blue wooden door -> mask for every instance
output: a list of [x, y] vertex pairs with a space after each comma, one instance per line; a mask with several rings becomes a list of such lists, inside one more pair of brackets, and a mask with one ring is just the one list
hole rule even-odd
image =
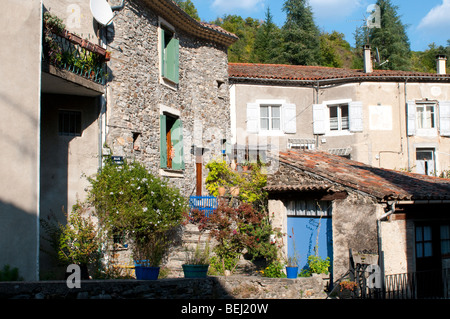
[[302, 217], [296, 216], [288, 216], [287, 223], [288, 245], [288, 256], [292, 256], [294, 253], [294, 238], [295, 240], [295, 249], [300, 258], [299, 263], [299, 272], [303, 269], [307, 268], [308, 256], [315, 254], [315, 247], [318, 246], [318, 254], [322, 259], [330, 258], [330, 265], [332, 265], [333, 256], [332, 233], [332, 219], [329, 217], [324, 217], [306, 216]]

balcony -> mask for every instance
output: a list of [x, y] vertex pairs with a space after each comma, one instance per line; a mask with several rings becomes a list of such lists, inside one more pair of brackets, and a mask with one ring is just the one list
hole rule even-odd
[[64, 26], [60, 20], [46, 12], [44, 15], [44, 21], [43, 25], [44, 29], [42, 62], [43, 78], [43, 91], [50, 93], [72, 94], [93, 96], [103, 92], [106, 81], [106, 62], [110, 60], [109, 52], [100, 46], [92, 43], [66, 30]]

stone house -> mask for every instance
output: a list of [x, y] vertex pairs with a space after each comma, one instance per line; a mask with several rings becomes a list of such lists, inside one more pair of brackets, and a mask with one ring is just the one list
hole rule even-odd
[[293, 255], [294, 245], [301, 258], [300, 267], [304, 267], [309, 255], [317, 253], [324, 259], [330, 257], [334, 281], [338, 279], [349, 269], [349, 248], [354, 252], [369, 252], [383, 257], [377, 262], [384, 265], [385, 275], [424, 271], [450, 269], [450, 219], [448, 215], [450, 207], [450, 180], [419, 174], [374, 167], [326, 152], [314, 150], [289, 150], [279, 154], [279, 168], [276, 173], [269, 175], [266, 189], [269, 194], [268, 210], [272, 217], [273, 227], [282, 231], [286, 235], [283, 239], [283, 256]]
[[366, 47], [366, 65], [364, 70], [345, 69], [315, 66], [302, 66], [229, 63], [229, 79], [231, 86], [231, 115], [233, 143], [250, 147], [257, 145], [269, 145], [273, 149], [317, 149], [340, 155], [378, 167], [400, 169], [429, 174], [438, 174], [450, 168], [450, 75], [445, 74], [445, 56], [437, 58], [438, 74], [401, 71], [373, 70], [370, 55], [370, 47]]
[[[167, 178], [188, 196], [196, 192], [202, 193], [202, 163], [212, 156], [221, 155], [229, 133], [229, 101], [227, 65], [227, 47], [238, 38], [218, 27], [197, 21], [191, 18], [170, 0], [149, 0], [105, 1], [114, 18], [105, 24], [92, 10], [90, 1], [40, 0], [20, 1], [8, 0], [4, 3], [5, 17], [1, 22], [1, 38], [11, 43], [0, 51], [2, 62], [0, 77], [3, 84], [0, 90], [1, 127], [0, 144], [3, 150], [0, 173], [2, 180], [0, 199], [0, 266], [7, 264], [17, 268], [26, 281], [45, 277], [50, 266], [45, 254], [41, 252], [43, 230], [39, 220], [53, 216], [62, 221], [75, 203], [85, 198], [86, 176], [94, 175], [101, 166], [103, 157], [113, 155], [142, 162], [156, 175]], [[48, 33], [44, 19], [45, 11], [63, 20], [66, 29]]]

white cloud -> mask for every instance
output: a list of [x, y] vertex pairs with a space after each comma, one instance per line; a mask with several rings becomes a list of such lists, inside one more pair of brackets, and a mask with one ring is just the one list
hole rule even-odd
[[[355, 10], [361, 7], [361, 0], [310, 0], [309, 2], [313, 10], [315, 17], [320, 20], [326, 19], [329, 20], [341, 20], [353, 14]], [[363, 17], [361, 15], [361, 20]]]
[[260, 9], [262, 5], [263, 6], [265, 1], [263, 0], [214, 0], [214, 1], [211, 6], [213, 9], [218, 11], [219, 12], [224, 13], [228, 13], [232, 12], [236, 10], [249, 10]]
[[429, 30], [428, 31], [434, 30], [443, 32], [448, 33], [448, 27], [450, 27], [450, 19], [448, 18], [450, 15], [450, 0], [443, 0], [442, 4], [439, 5], [431, 9], [426, 15], [420, 22], [417, 28], [423, 31]]

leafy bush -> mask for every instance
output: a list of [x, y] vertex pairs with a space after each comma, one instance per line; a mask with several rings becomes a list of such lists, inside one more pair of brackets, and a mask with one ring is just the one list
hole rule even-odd
[[328, 257], [324, 259], [317, 255], [310, 255], [308, 258], [308, 267], [307, 269], [303, 269], [300, 275], [304, 277], [306, 277], [310, 276], [314, 273], [319, 274], [328, 274], [330, 265], [330, 258]]
[[142, 164], [135, 162], [129, 163], [125, 162], [121, 165], [115, 164], [111, 159], [107, 159], [103, 168], [94, 178], [90, 178], [91, 186], [89, 193], [89, 200], [95, 208], [101, 225], [112, 235], [117, 234], [124, 234], [132, 240], [133, 256], [136, 260], [147, 260], [150, 265], [159, 266], [173, 239], [171, 233], [180, 225], [183, 218], [183, 212], [187, 210], [186, 201], [177, 188], [169, 186], [167, 182], [152, 175]]
[[10, 265], [6, 264], [5, 266], [4, 264], [3, 270], [0, 270], [0, 282], [3, 281], [21, 281], [24, 279], [19, 276], [19, 272], [18, 268], [14, 267], [15, 268], [11, 268]]

